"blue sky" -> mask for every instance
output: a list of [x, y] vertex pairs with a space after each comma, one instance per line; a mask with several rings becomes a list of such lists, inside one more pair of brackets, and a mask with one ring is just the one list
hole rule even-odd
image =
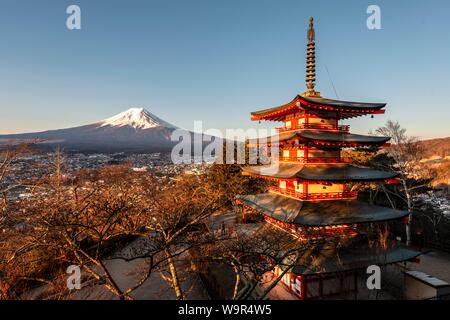
[[[306, 37], [309, 15], [315, 18], [318, 75], [316, 87], [327, 98], [337, 98], [330, 81], [334, 83], [339, 98], [344, 100], [388, 102], [386, 115], [360, 118], [345, 122], [352, 124], [352, 131], [364, 133], [384, 123], [387, 119], [398, 120], [413, 135], [423, 138], [450, 136], [449, 121], [450, 115], [450, 1], [421, 1], [398, 0], [392, 1], [363, 1], [189, 0], [154, 1], [150, 0], [109, 1], [103, 0], [70, 1], [62, 0], [0, 0], [0, 133], [26, 132], [82, 125], [108, 117], [134, 106], [142, 106], [167, 121], [185, 128], [192, 128], [194, 120], [203, 120], [205, 128], [229, 128], [268, 127], [250, 121], [249, 112], [289, 102], [297, 93], [304, 92]], [[66, 28], [66, 7], [74, 3], [81, 7], [82, 30], [70, 31]], [[382, 30], [368, 30], [366, 26], [367, 8], [371, 3], [381, 7]]]

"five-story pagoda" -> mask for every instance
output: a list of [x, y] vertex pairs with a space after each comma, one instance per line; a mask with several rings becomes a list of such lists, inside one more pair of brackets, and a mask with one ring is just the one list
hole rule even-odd
[[[384, 265], [415, 259], [420, 253], [391, 242], [384, 249], [382, 253], [375, 247], [369, 247], [366, 241], [355, 246], [355, 241], [348, 241], [349, 247], [327, 244], [326, 239], [356, 239], [363, 228], [390, 221], [399, 220], [408, 215], [408, 212], [372, 205], [357, 200], [357, 193], [350, 188], [357, 183], [395, 183], [396, 173], [371, 169], [351, 164], [351, 159], [342, 157], [341, 148], [379, 148], [385, 146], [390, 138], [349, 133], [349, 126], [340, 124], [340, 120], [366, 115], [383, 114], [386, 103], [365, 103], [334, 100], [321, 97], [320, 92], [315, 91], [315, 37], [312, 17], [308, 33], [306, 76], [307, 91], [286, 104], [268, 109], [252, 112], [252, 120], [283, 121], [283, 126], [277, 129], [278, 135], [264, 139], [264, 145], [268, 146], [276, 144], [280, 152], [276, 170], [268, 170], [269, 165], [249, 166], [243, 168], [243, 174], [276, 181], [276, 185], [270, 187], [268, 192], [263, 194], [239, 196], [236, 201], [242, 208], [244, 219], [250, 213], [262, 216], [265, 221], [285, 230], [303, 241], [325, 240], [308, 254], [303, 254], [299, 259], [299, 263], [286, 273], [282, 280], [294, 294], [303, 299], [322, 297], [357, 290], [357, 271], [373, 264]], [[319, 265], [311, 260], [313, 255], [320, 255], [324, 257]], [[250, 146], [261, 146], [261, 140], [256, 139], [248, 141]], [[279, 274], [283, 268], [279, 267], [274, 272]]]

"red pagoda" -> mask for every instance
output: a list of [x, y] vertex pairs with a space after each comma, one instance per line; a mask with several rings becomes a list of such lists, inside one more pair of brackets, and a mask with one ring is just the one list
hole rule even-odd
[[[242, 209], [244, 220], [250, 213], [263, 217], [266, 222], [281, 228], [302, 241], [317, 242], [317, 247], [299, 257], [299, 263], [286, 273], [281, 281], [300, 299], [320, 298], [357, 291], [357, 273], [371, 265], [386, 265], [415, 259], [420, 253], [390, 241], [381, 254], [379, 248], [370, 247], [366, 241], [358, 241], [362, 229], [389, 221], [402, 220], [408, 212], [373, 205], [357, 200], [358, 193], [351, 188], [357, 183], [390, 183], [395, 182], [397, 174], [354, 165], [351, 159], [342, 157], [342, 148], [379, 148], [385, 146], [390, 138], [349, 133], [349, 126], [340, 124], [340, 120], [366, 115], [383, 114], [386, 103], [366, 103], [342, 101], [323, 98], [315, 88], [315, 37], [312, 18], [310, 18], [308, 37], [306, 71], [306, 92], [298, 95], [287, 104], [250, 113], [252, 120], [283, 121], [283, 126], [277, 129], [278, 134], [265, 140], [264, 145], [269, 146], [276, 143], [280, 150], [278, 168], [274, 172], [267, 169], [268, 165], [249, 166], [243, 168], [243, 174], [271, 180], [277, 183], [270, 187], [267, 193], [252, 195], [242, 195], [237, 198], [237, 203]], [[334, 245], [326, 239], [342, 238], [347, 245]], [[312, 261], [312, 255], [324, 257], [318, 265]], [[250, 146], [262, 146], [258, 139], [248, 141]], [[274, 272], [279, 275], [284, 267], [277, 267]]]

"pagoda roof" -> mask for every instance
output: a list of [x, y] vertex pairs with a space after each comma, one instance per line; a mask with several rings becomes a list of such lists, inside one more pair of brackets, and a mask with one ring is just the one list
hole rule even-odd
[[366, 145], [383, 144], [390, 140], [390, 137], [364, 135], [341, 132], [320, 130], [308, 130], [283, 132], [269, 137], [256, 139], [251, 139], [247, 142], [251, 144], [258, 144], [259, 141], [265, 142], [269, 144], [273, 141], [275, 142], [288, 141], [296, 138], [300, 138], [306, 141], [332, 143], [339, 143], [351, 145], [353, 144]]
[[[384, 265], [413, 260], [422, 253], [398, 243], [394, 242], [389, 243], [387, 248], [383, 249], [378, 246], [371, 246], [365, 241], [359, 240], [358, 242], [349, 240], [349, 244], [342, 245], [342, 241], [335, 243], [322, 242], [309, 245], [306, 250], [302, 252], [292, 268], [291, 272], [298, 275], [310, 275], [323, 274], [365, 269], [370, 265]], [[292, 261], [285, 264], [292, 264]]]
[[373, 144], [380, 144], [385, 143], [390, 140], [390, 137], [382, 136], [376, 136], [364, 135], [348, 133], [327, 131], [308, 130], [310, 131], [305, 131], [299, 132], [298, 136], [306, 140], [318, 141], [331, 142], [359, 143], [364, 144], [364, 143]]
[[240, 202], [270, 217], [282, 222], [299, 225], [308, 226], [326, 226], [348, 224], [368, 223], [386, 221], [399, 219], [408, 215], [407, 211], [394, 210], [390, 208], [373, 205], [356, 200], [344, 200], [310, 201], [304, 201], [273, 193], [263, 193], [265, 194], [247, 195], [243, 195], [236, 197]]
[[276, 144], [276, 142], [287, 141], [297, 137], [298, 132], [296, 131], [285, 131], [274, 135], [261, 138], [251, 139], [248, 140], [248, 143], [251, 144], [267, 143], [268, 144], [272, 143], [273, 140]]
[[296, 178], [304, 180], [337, 182], [350, 181], [373, 181], [391, 179], [397, 177], [398, 173], [378, 170], [344, 163], [330, 164], [319, 164], [315, 165], [311, 164], [291, 163], [280, 162], [271, 165], [253, 166], [248, 166], [243, 168], [243, 174], [255, 175], [280, 179], [289, 179]]
[[338, 108], [349, 108], [358, 110], [380, 109], [385, 107], [387, 103], [375, 103], [355, 102], [336, 100], [320, 97], [310, 97], [302, 95], [299, 95], [300, 99], [315, 105], [320, 105]]
[[[252, 120], [257, 120], [264, 119], [267, 117], [274, 117], [278, 116], [281, 117], [288, 113], [289, 113], [290, 110], [297, 110], [300, 108], [296, 105], [298, 97], [297, 95], [294, 99], [287, 103], [286, 104], [257, 111], [251, 112]], [[282, 118], [275, 118], [272, 120], [282, 120]]]
[[375, 103], [355, 102], [336, 100], [320, 97], [314, 97], [302, 95], [298, 95], [289, 102], [283, 105], [252, 112], [251, 111], [252, 120], [263, 120], [261, 119], [280, 121], [288, 114], [302, 110], [317, 110], [338, 112], [339, 118], [344, 119], [366, 114], [385, 113], [383, 109], [386, 105], [386, 103]]

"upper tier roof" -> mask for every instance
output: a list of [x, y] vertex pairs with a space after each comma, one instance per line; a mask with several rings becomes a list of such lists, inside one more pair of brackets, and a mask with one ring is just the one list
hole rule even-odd
[[254, 195], [240, 195], [237, 199], [244, 204], [251, 207], [256, 210], [281, 222], [307, 226], [326, 226], [348, 224], [353, 224], [386, 221], [400, 219], [409, 214], [407, 211], [394, 210], [390, 208], [373, 205], [355, 200], [338, 200], [316, 201], [304, 201], [287, 197], [282, 195], [271, 193], [265, 193]]
[[264, 139], [251, 139], [248, 141], [250, 144], [267, 143], [283, 141], [288, 141], [298, 137], [302, 140], [309, 141], [339, 143], [346, 145], [350, 145], [354, 144], [361, 145], [380, 145], [386, 143], [391, 137], [386, 137], [363, 135], [339, 132], [333, 131], [313, 130], [309, 130], [281, 132], [277, 135], [271, 136]]
[[375, 181], [391, 179], [397, 177], [398, 173], [377, 170], [343, 163], [333, 164], [306, 165], [297, 163], [288, 163], [281, 162], [272, 165], [254, 166], [248, 166], [243, 168], [243, 173], [246, 174], [277, 178], [278, 179], [288, 179], [297, 178], [302, 180], [321, 181], [339, 182], [352, 181]]
[[308, 97], [304, 95], [298, 95], [288, 103], [283, 105], [262, 110], [251, 112], [252, 120], [270, 120], [281, 121], [288, 114], [294, 113], [300, 110], [318, 110], [336, 112], [336, 116], [341, 119], [354, 117], [367, 114], [385, 113], [381, 109], [385, 107], [387, 103], [373, 103], [353, 102], [336, 100], [319, 97]]
[[387, 103], [372, 103], [354, 102], [344, 101], [329, 99], [321, 97], [308, 97], [303, 95], [299, 95], [303, 101], [309, 102], [311, 104], [321, 105], [333, 107], [338, 108], [350, 108], [361, 111], [371, 109], [379, 109], [385, 107]]

